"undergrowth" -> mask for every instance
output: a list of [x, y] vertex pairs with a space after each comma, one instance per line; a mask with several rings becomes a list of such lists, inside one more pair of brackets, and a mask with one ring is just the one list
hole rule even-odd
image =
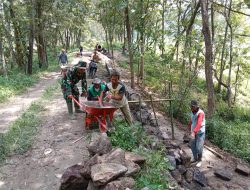
[[109, 134], [112, 145], [116, 147], [119, 147], [125, 150], [134, 152], [146, 157], [146, 163], [142, 167], [139, 173], [135, 177], [136, 185], [135, 190], [140, 189], [144, 187], [147, 187], [152, 190], [166, 190], [169, 183], [167, 175], [170, 165], [167, 158], [165, 156], [163, 149], [159, 150], [153, 150], [146, 148], [150, 142], [150, 140], [143, 131], [141, 126], [138, 123], [132, 126], [127, 126], [124, 121], [115, 119], [112, 124], [117, 127]]
[[[161, 58], [153, 54], [147, 53], [145, 55], [145, 62], [144, 69], [145, 75], [144, 84], [157, 94], [162, 95], [166, 87], [164, 81], [173, 80], [173, 92], [172, 96], [175, 100], [173, 103], [173, 115], [177, 120], [186, 126], [190, 118], [190, 101], [193, 99], [198, 99], [200, 106], [206, 113], [207, 101], [206, 83], [204, 79], [197, 77], [193, 79], [191, 88], [185, 89], [186, 81], [182, 84], [179, 84], [179, 77], [180, 75], [178, 65], [173, 60], [166, 58]], [[216, 94], [216, 112], [214, 117], [209, 121], [207, 121], [206, 131], [207, 129], [206, 137], [212, 141], [215, 144], [227, 151], [249, 162], [250, 164], [250, 145], [249, 141], [250, 137], [250, 109], [242, 104], [241, 105], [235, 104], [231, 109], [223, 99], [224, 95]], [[134, 68], [137, 74], [138, 63], [140, 59], [140, 55], [135, 54], [134, 60], [135, 66]], [[165, 104], [163, 103], [161, 108], [157, 108], [169, 114], [169, 104]], [[119, 63], [119, 65], [129, 70], [129, 64], [125, 61]], [[179, 91], [180, 85], [184, 90], [184, 99], [182, 95]], [[169, 70], [170, 66], [176, 70]]]

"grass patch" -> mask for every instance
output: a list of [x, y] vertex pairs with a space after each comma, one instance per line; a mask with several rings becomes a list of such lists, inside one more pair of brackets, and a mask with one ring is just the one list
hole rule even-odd
[[37, 133], [37, 128], [41, 125], [42, 121], [40, 118], [40, 113], [44, 111], [45, 111], [45, 107], [43, 105], [53, 98], [53, 93], [59, 89], [59, 83], [55, 83], [57, 84], [47, 88], [40, 99], [32, 103], [30, 107], [9, 127], [9, 131], [5, 134], [0, 135], [0, 161], [4, 161], [6, 157], [16, 154], [20, 154], [26, 152], [32, 145], [34, 141], [34, 138]]
[[139, 173], [135, 177], [136, 185], [135, 190], [138, 190], [144, 187], [147, 187], [152, 190], [163, 190], [168, 189], [168, 184], [169, 184], [167, 175], [168, 173], [168, 169], [170, 165], [167, 158], [165, 156], [164, 149], [160, 150], [151, 150], [146, 148], [150, 141], [150, 140], [143, 131], [141, 126], [137, 123], [131, 127], [126, 125], [125, 121], [115, 119], [113, 123], [116, 127], [114, 131], [109, 134], [112, 145], [116, 147], [119, 147], [125, 150], [134, 152], [144, 156], [148, 159]]
[[23, 153], [29, 149], [33, 142], [33, 139], [36, 133], [37, 129], [37, 127], [41, 124], [41, 120], [39, 119], [38, 114], [44, 110], [44, 107], [38, 102], [34, 103], [33, 102], [29, 109], [22, 114], [20, 118], [15, 121], [10, 127], [9, 131], [5, 134], [1, 136], [1, 141], [0, 160], [2, 161], [8, 156], [15, 154]]
[[29, 75], [19, 74], [14, 73], [8, 76], [10, 78], [6, 79], [4, 77], [0, 76], [0, 103], [4, 102], [11, 96], [13, 96], [19, 94], [23, 92], [29, 87], [33, 85], [38, 81], [39, 77], [37, 75], [27, 76]]
[[50, 100], [54, 98], [53, 97], [54, 92], [58, 91], [60, 88], [60, 78], [56, 83], [56, 84], [45, 89], [44, 94], [43, 92], [42, 98], [46, 100]]

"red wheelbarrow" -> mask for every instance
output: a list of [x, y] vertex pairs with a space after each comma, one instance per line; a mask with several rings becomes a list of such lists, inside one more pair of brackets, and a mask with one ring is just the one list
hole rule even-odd
[[110, 122], [111, 124], [113, 117], [114, 113], [118, 108], [113, 106], [112, 104], [108, 102], [104, 102], [102, 103], [99, 101], [87, 101], [82, 104], [81, 104], [73, 97], [72, 96], [73, 101], [79, 105], [81, 109], [85, 111], [86, 112], [85, 125], [87, 127], [89, 127], [91, 123], [96, 122], [98, 122], [98, 127], [99, 125], [100, 132], [104, 133], [107, 132], [107, 118]]

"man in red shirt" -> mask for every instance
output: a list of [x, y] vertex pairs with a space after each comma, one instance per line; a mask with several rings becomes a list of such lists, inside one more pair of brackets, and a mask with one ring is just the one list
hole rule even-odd
[[200, 109], [197, 101], [196, 100], [192, 100], [191, 103], [191, 116], [190, 120], [189, 125], [188, 124], [191, 134], [191, 148], [193, 156], [191, 162], [197, 162], [196, 166], [199, 167], [201, 166], [202, 155], [204, 142], [205, 138], [205, 116], [204, 111]]

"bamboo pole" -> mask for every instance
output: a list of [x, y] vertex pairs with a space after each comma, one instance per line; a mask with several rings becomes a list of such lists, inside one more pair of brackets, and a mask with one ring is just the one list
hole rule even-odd
[[[141, 102], [155, 102], [168, 101], [172, 101], [175, 99], [156, 99], [154, 100], [148, 99], [144, 100], [140, 100], [142, 101]], [[138, 100], [131, 100], [133, 101], [128, 101], [128, 103], [139, 103], [140, 101]]]
[[155, 111], [153, 104], [153, 102], [152, 95], [150, 93], [150, 98], [151, 102], [154, 115], [156, 121], [156, 125], [159, 126], [158, 123]]
[[[174, 136], [174, 132], [173, 117], [173, 112], [172, 101], [169, 102], [170, 106], [170, 116], [171, 124], [172, 136], [172, 140], [176, 139], [175, 138]], [[172, 88], [172, 81], [170, 81], [169, 84], [169, 99], [171, 99], [171, 98], [172, 94], [171, 96]]]

